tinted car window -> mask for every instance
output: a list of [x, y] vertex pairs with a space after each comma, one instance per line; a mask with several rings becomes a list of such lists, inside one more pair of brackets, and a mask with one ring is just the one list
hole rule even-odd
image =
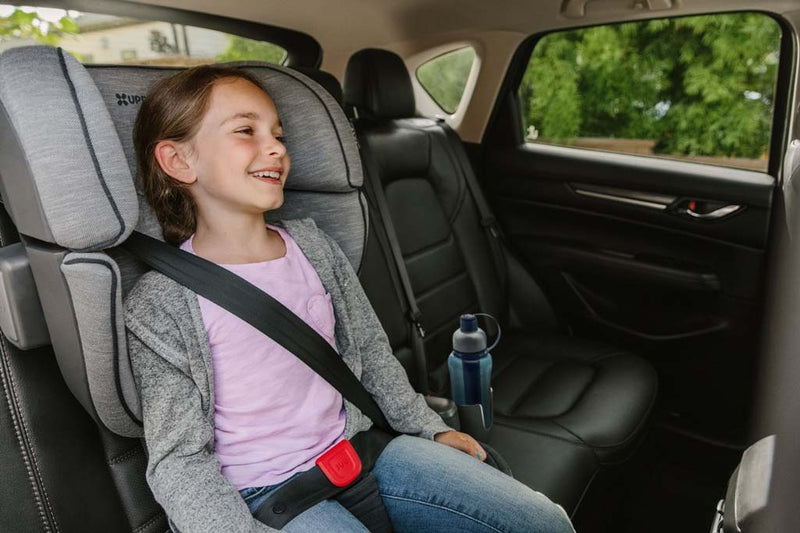
[[548, 34], [536, 44], [519, 90], [523, 126], [526, 141], [670, 158], [766, 171], [778, 65], [781, 29], [773, 19], [763, 14], [737, 13], [711, 16], [699, 16], [600, 26]]
[[181, 24], [39, 7], [25, 8], [0, 4], [0, 51], [13, 47], [35, 44], [45, 44], [61, 46], [85, 63], [120, 64], [138, 64], [184, 66], [242, 60], [255, 60], [281, 64], [287, 56], [286, 50], [274, 44], [250, 39], [214, 30]]

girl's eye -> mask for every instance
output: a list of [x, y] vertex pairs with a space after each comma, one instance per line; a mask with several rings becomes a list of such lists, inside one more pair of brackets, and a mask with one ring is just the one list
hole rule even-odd
[[253, 129], [249, 127], [245, 127], [247, 128], [242, 128], [238, 130], [235, 131], [235, 133], [244, 133], [250, 135], [253, 133]]
[[283, 135], [277, 135], [279, 136], [275, 136], [275, 139], [282, 143], [285, 143], [285, 136]]

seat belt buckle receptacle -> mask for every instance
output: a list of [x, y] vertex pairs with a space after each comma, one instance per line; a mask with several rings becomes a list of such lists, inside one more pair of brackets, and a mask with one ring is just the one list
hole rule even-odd
[[316, 460], [316, 464], [332, 484], [338, 487], [345, 487], [349, 485], [360, 475], [362, 468], [362, 464], [357, 452], [349, 441], [345, 439], [341, 441], [331, 448]]

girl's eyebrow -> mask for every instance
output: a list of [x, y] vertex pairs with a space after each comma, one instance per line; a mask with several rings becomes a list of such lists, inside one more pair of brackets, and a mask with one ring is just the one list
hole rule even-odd
[[[223, 120], [220, 124], [221, 127], [228, 122], [237, 119], [242, 118], [254, 120], [258, 120], [260, 117], [257, 113], [253, 112], [240, 112]], [[278, 118], [277, 125], [281, 130], [283, 127], [282, 122]]]
[[220, 124], [220, 127], [230, 121], [241, 118], [256, 120], [260, 117], [256, 112], [240, 112], [223, 120]]

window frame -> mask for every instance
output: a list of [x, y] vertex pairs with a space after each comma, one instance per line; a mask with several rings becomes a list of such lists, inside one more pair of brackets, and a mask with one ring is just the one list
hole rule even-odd
[[322, 49], [318, 41], [306, 33], [285, 28], [256, 22], [217, 15], [196, 12], [178, 8], [142, 4], [113, 0], [30, 0], [25, 6], [73, 10], [124, 17], [130, 17], [146, 21], [157, 21], [181, 24], [214, 30], [258, 41], [267, 42], [280, 46], [288, 52], [282, 65], [314, 68], [318, 69], [322, 62]]
[[[789, 139], [788, 129], [790, 122], [789, 104], [792, 98], [792, 81], [795, 75], [794, 67], [798, 54], [795, 44], [796, 36], [787, 20], [776, 13], [755, 9], [743, 9], [730, 11], [699, 13], [667, 17], [660, 14], [654, 16], [563, 27], [532, 34], [520, 43], [513, 55], [482, 137], [481, 143], [513, 145], [520, 146], [525, 144], [518, 92], [526, 69], [534, 49], [541, 39], [550, 34], [634, 22], [664, 19], [677, 19], [689, 17], [721, 15], [741, 13], [761, 14], [772, 18], [778, 25], [781, 31], [775, 97], [770, 134], [767, 171], [762, 172], [779, 179], [783, 158]], [[656, 156], [645, 156], [657, 161], [676, 161]], [[497, 132], [497, 127], [507, 128], [512, 125], [512, 131]], [[619, 152], [607, 152], [622, 156], [643, 157]], [[558, 146], [571, 150], [590, 150], [592, 149]], [[708, 165], [720, 168], [729, 168], [716, 165]], [[489, 132], [496, 132], [492, 137]]]

